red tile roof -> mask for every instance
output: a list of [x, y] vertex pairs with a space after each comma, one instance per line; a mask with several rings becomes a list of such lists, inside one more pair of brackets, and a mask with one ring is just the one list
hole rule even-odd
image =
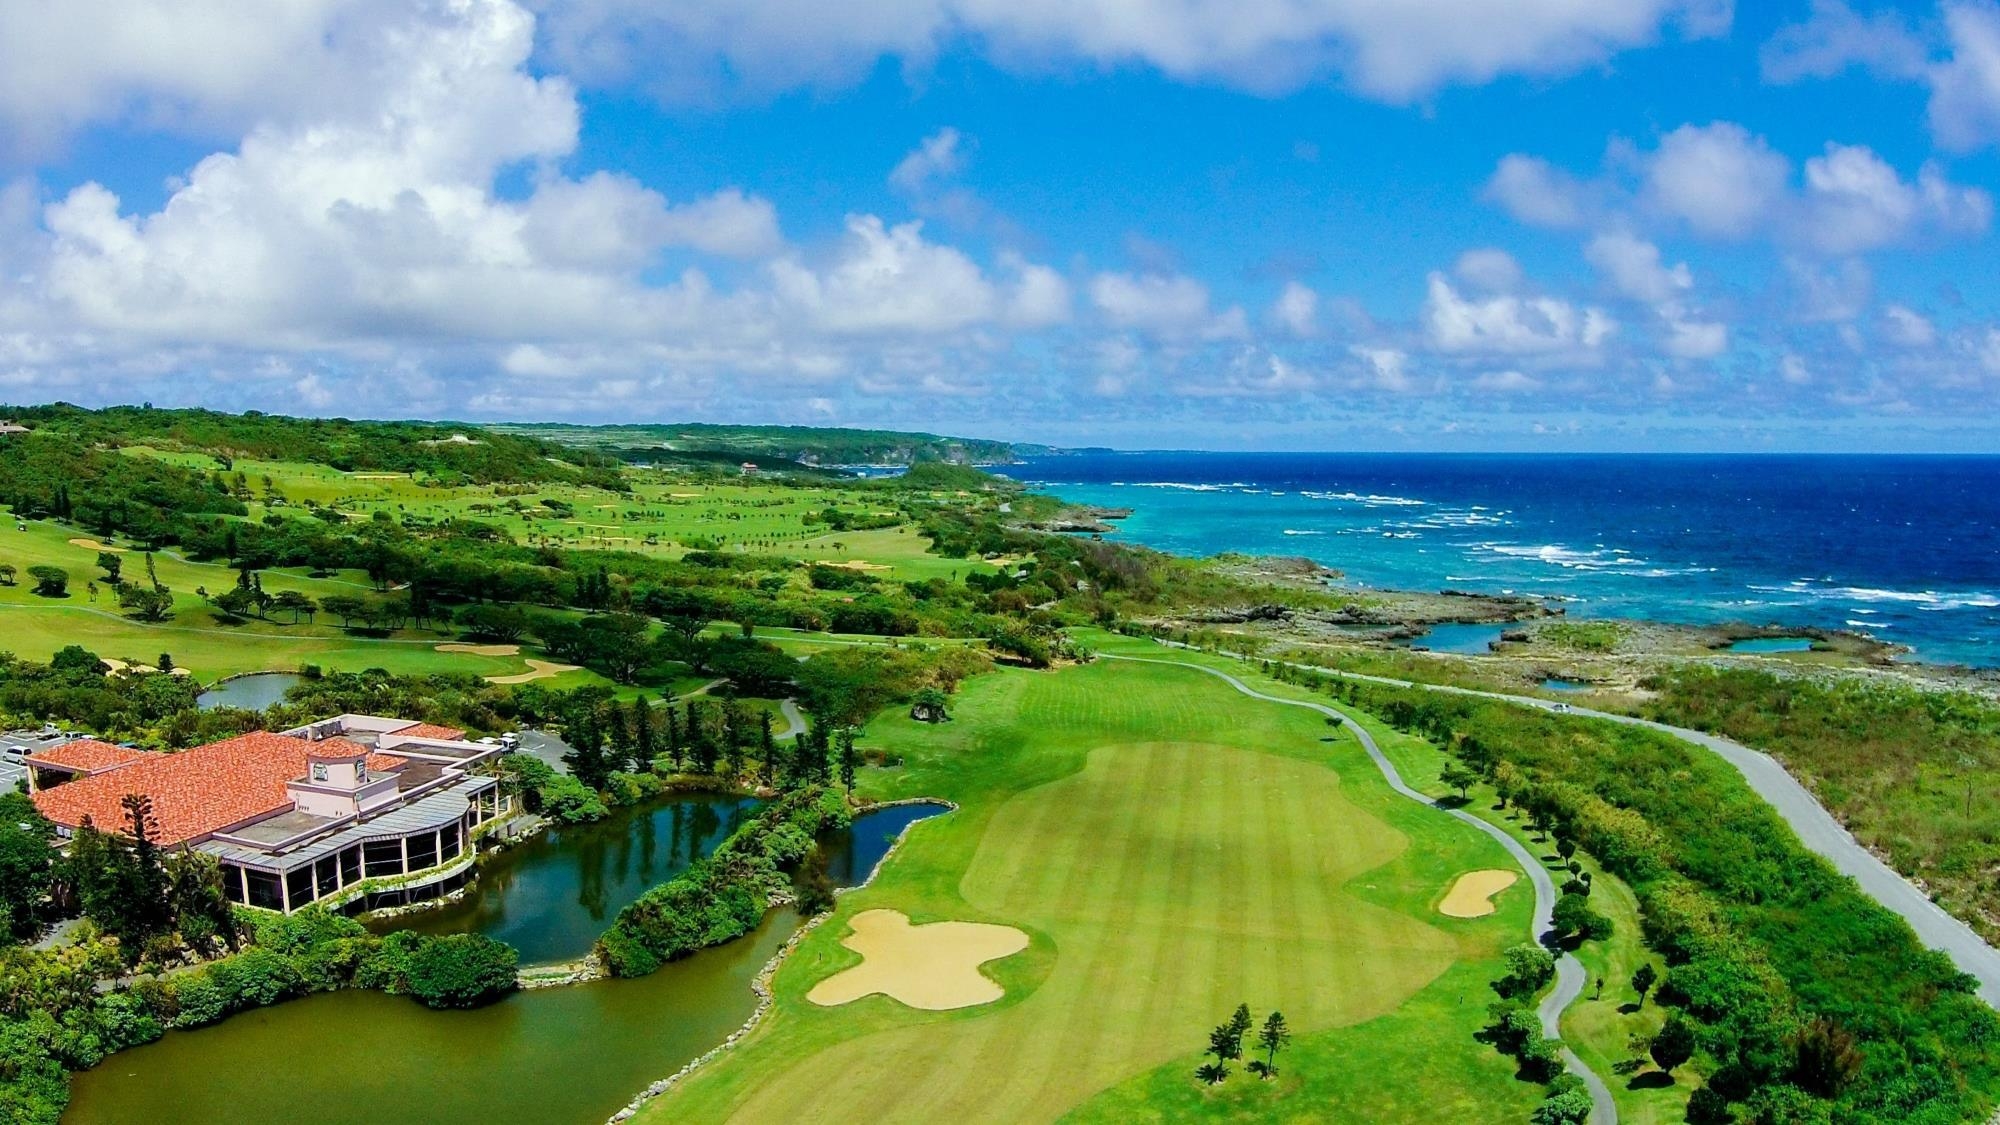
[[[307, 775], [307, 753], [313, 745], [306, 740], [264, 732], [256, 732], [172, 754], [146, 754], [143, 761], [41, 791], [32, 797], [41, 813], [59, 825], [75, 829], [87, 816], [100, 830], [125, 832], [127, 816], [120, 803], [126, 795], [137, 793], [151, 796], [156, 826], [153, 841], [167, 847], [288, 809], [293, 804], [285, 783]], [[406, 759], [374, 753], [366, 760], [370, 770], [389, 770], [404, 766]]]
[[25, 760], [30, 765], [55, 768], [76, 772], [93, 773], [110, 770], [136, 762], [149, 756], [146, 752], [129, 749], [93, 739], [79, 739], [28, 756]]
[[421, 738], [454, 741], [463, 739], [466, 733], [464, 730], [423, 723], [418, 723], [388, 733], [396, 737]]

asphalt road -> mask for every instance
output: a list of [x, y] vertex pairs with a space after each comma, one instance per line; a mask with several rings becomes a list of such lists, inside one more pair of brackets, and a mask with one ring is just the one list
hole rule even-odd
[[1409, 686], [1493, 699], [1656, 730], [1710, 750], [1734, 766], [1752, 788], [1778, 812], [1810, 850], [1829, 860], [1839, 871], [1854, 878], [1864, 892], [1907, 921], [1925, 945], [1945, 953], [1959, 969], [1978, 980], [1978, 996], [2000, 1009], [2000, 953], [1858, 842], [1780, 763], [1761, 751], [1712, 734], [1540, 699], [1319, 669], [1313, 670], [1398, 686]]
[[[1106, 654], [1100, 658], [1171, 665], [1199, 671], [1224, 680], [1242, 694], [1261, 701], [1305, 708], [1343, 721], [1347, 730], [1354, 734], [1391, 788], [1402, 796], [1450, 815], [1489, 835], [1502, 845], [1525, 871], [1535, 894], [1531, 936], [1538, 939], [1551, 928], [1556, 888], [1543, 862], [1504, 830], [1461, 809], [1445, 807], [1407, 785], [1367, 731], [1340, 710], [1327, 704], [1281, 698], [1261, 693], [1224, 671], [1189, 662]], [[1560, 1039], [1559, 1023], [1562, 1012], [1581, 995], [1589, 976], [1575, 956], [1561, 952], [1557, 958], [1555, 983], [1536, 1009], [1545, 1036]], [[1568, 1069], [1583, 1081], [1593, 1101], [1592, 1125], [1614, 1125], [1618, 1120], [1616, 1106], [1606, 1084], [1565, 1046], [1561, 1054]]]

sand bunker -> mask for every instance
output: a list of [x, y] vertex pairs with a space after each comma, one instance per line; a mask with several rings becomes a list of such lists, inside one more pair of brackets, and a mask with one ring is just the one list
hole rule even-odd
[[88, 550], [114, 553], [119, 554], [126, 553], [127, 549], [104, 544], [92, 538], [73, 538], [67, 541], [72, 545]]
[[447, 643], [434, 646], [436, 651], [443, 653], [460, 653], [484, 656], [518, 656], [521, 648], [518, 644], [485, 644]]
[[1514, 871], [1500, 870], [1479, 870], [1460, 875], [1438, 907], [1440, 913], [1453, 917], [1471, 918], [1489, 915], [1496, 909], [1490, 898], [1518, 881], [1518, 876]]
[[878, 992], [911, 1007], [928, 1010], [948, 1010], [993, 1002], [1005, 996], [1003, 988], [977, 971], [981, 963], [1021, 952], [1030, 943], [1026, 934], [1009, 926], [951, 921], [914, 926], [900, 911], [877, 909], [858, 913], [850, 923], [852, 931], [841, 943], [864, 956], [863, 963], [824, 979], [809, 992], [808, 999], [821, 1006], [837, 1006]]
[[859, 559], [841, 561], [826, 559], [822, 559], [817, 562], [825, 566], [862, 571], [885, 571], [893, 569], [891, 565], [875, 563]]
[[348, 473], [348, 478], [356, 480], [388, 480], [407, 479], [411, 475], [407, 473]]
[[685, 499], [698, 498], [703, 494], [699, 493], [691, 493], [676, 492], [670, 493], [670, 497], [676, 499]]
[[[140, 674], [158, 673], [158, 669], [151, 665], [130, 663], [116, 658], [100, 657], [100, 661], [114, 673], [121, 672], [130, 672]], [[187, 676], [192, 674], [189, 669], [182, 667], [175, 667], [170, 674], [176, 676]]]
[[531, 658], [526, 658], [525, 662], [531, 670], [527, 672], [503, 676], [490, 676], [484, 677], [491, 683], [503, 685], [520, 684], [553, 677], [566, 672], [578, 670], [578, 666], [562, 664]]

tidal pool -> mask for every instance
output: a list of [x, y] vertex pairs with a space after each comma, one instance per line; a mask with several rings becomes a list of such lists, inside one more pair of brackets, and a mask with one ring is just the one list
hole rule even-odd
[[[73, 1099], [63, 1121], [77, 1125], [209, 1125], [214, 1122], [280, 1121], [298, 1125], [415, 1125], [464, 1121], [493, 1125], [601, 1122], [647, 1085], [722, 1042], [755, 1008], [749, 981], [800, 924], [794, 911], [772, 911], [752, 935], [673, 963], [646, 977], [516, 993], [498, 1004], [467, 1012], [434, 1012], [406, 998], [359, 990], [318, 995], [240, 1014], [206, 1029], [174, 1032], [73, 1077]], [[483, 875], [503, 873], [509, 889], [456, 904], [463, 912], [410, 915], [403, 924], [514, 935], [545, 950], [573, 948], [581, 921], [601, 909], [608, 918], [649, 885], [637, 873], [643, 868], [669, 877], [727, 833], [727, 823], [755, 806], [745, 798], [685, 797], [588, 826], [604, 831], [551, 833], [490, 865]], [[940, 805], [909, 805], [873, 811], [824, 842], [824, 861], [836, 886], [866, 880], [905, 826], [947, 810]]]
[[1544, 678], [1540, 685], [1543, 689], [1562, 692], [1569, 692], [1586, 691], [1594, 689], [1596, 685], [1588, 682], [1571, 680], [1555, 677]]
[[1510, 626], [1504, 623], [1484, 623], [1474, 624], [1446, 623], [1432, 626], [1426, 632], [1408, 641], [1412, 647], [1420, 647], [1434, 652], [1464, 654], [1484, 654], [1490, 651], [1492, 643], [1497, 642]]
[[263, 710], [282, 701], [285, 693], [288, 689], [302, 682], [302, 677], [293, 673], [268, 672], [243, 675], [224, 681], [197, 696], [197, 708], [208, 710], [226, 706], [251, 710]]

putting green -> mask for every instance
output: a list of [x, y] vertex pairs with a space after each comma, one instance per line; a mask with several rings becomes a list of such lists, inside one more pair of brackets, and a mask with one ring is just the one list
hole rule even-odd
[[[1051, 674], [1003, 673], [968, 684], [948, 731], [882, 718], [870, 732], [909, 754], [907, 769], [880, 777], [898, 792], [934, 790], [961, 803], [960, 812], [919, 825], [873, 886], [842, 899], [841, 918], [813, 933], [778, 973], [774, 1011], [738, 1048], [642, 1110], [641, 1120], [938, 1119], [1045, 1121], [1083, 1110], [1099, 1095], [1157, 1073], [1199, 1098], [1190, 1072], [1208, 1029], [1242, 1001], [1259, 1014], [1281, 1007], [1300, 1041], [1294, 1060], [1325, 1091], [1418, 1082], [1426, 1099], [1380, 1119], [1429, 1120], [1439, 1110], [1469, 1121], [1521, 1120], [1533, 1090], [1510, 1079], [1505, 1061], [1472, 1039], [1499, 948], [1525, 931], [1525, 913], [1510, 907], [1456, 935], [1439, 928], [1431, 903], [1447, 870], [1494, 864], [1500, 849], [1446, 818], [1394, 798], [1344, 735], [1329, 744], [1317, 718], [1247, 700], [1187, 671], [1103, 664]], [[919, 1013], [880, 995], [822, 1008], [805, 997], [814, 986], [861, 960], [838, 942], [855, 912], [900, 909], [915, 923], [980, 919], [1029, 931], [1029, 950], [985, 966], [1005, 995], [988, 1006]], [[1280, 1116], [1314, 1113], [1315, 1092], [1273, 1104]], [[1249, 1083], [1244, 1096], [1285, 1098], [1289, 1083]], [[1163, 1102], [1142, 1085], [1118, 1116]], [[1338, 1055], [1308, 1056], [1329, 1035], [1340, 1036]]]

